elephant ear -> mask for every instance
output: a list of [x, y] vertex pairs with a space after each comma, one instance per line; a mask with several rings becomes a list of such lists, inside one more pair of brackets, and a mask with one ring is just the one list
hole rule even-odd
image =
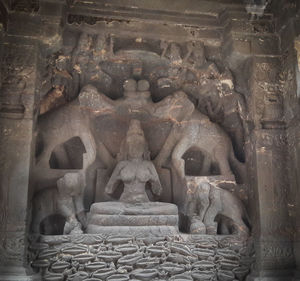
[[81, 108], [88, 110], [96, 115], [107, 114], [115, 112], [115, 110], [114, 101], [109, 98], [102, 93], [98, 92], [97, 88], [91, 85], [86, 85], [86, 86], [82, 88], [78, 97], [79, 103]]

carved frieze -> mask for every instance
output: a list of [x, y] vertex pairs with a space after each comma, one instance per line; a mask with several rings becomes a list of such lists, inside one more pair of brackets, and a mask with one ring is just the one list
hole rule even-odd
[[256, 134], [257, 138], [257, 143], [258, 147], [264, 147], [267, 149], [280, 149], [286, 147], [287, 143], [287, 139], [286, 136], [285, 131], [281, 130], [275, 130], [271, 132], [270, 132], [267, 130], [261, 130]]
[[281, 267], [287, 266], [291, 266], [292, 263], [293, 265], [293, 250], [292, 246], [290, 242], [279, 241], [275, 242], [271, 241], [261, 241], [260, 243], [262, 259], [264, 266], [265, 269], [272, 269], [278, 265]]
[[35, 80], [35, 63], [36, 63], [34, 51], [36, 50], [31, 46], [24, 46], [9, 44], [4, 47], [5, 48], [2, 66], [1, 65], [2, 79], [0, 101], [1, 106], [0, 111], [1, 115], [7, 116], [10, 118], [21, 118], [25, 116], [31, 119], [34, 108], [34, 104], [35, 96], [34, 98]]

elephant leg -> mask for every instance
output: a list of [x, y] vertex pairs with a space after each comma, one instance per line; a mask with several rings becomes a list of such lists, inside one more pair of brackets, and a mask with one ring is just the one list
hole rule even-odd
[[216, 217], [220, 212], [222, 208], [221, 198], [220, 195], [220, 191], [216, 188], [214, 186], [210, 185], [209, 200], [210, 204], [208, 208], [204, 217], [204, 223], [207, 229], [207, 234], [217, 235], [217, 229], [218, 223], [214, 221]]
[[83, 156], [83, 169], [84, 171], [95, 161], [96, 157], [96, 144], [92, 135], [88, 133], [85, 133], [80, 136], [80, 137], [82, 141], [85, 148], [86, 152]]
[[87, 221], [85, 211], [83, 204], [83, 196], [81, 193], [80, 195], [73, 198], [73, 200], [75, 208], [76, 216], [77, 218], [84, 228], [86, 228], [87, 224]]
[[68, 197], [70, 198], [58, 198], [57, 203], [60, 214], [64, 216], [66, 220], [63, 232], [63, 234], [78, 233], [82, 233], [81, 226], [80, 222], [77, 220], [76, 215], [76, 211], [74, 207], [73, 197]]
[[[115, 160], [111, 155], [110, 153], [105, 146], [101, 141], [98, 141], [97, 144], [97, 152], [102, 162], [103, 162], [107, 169], [112, 170], [115, 165]], [[110, 172], [109, 173], [110, 175]]]
[[201, 187], [199, 187], [197, 198], [199, 200], [198, 203], [199, 217], [203, 222], [206, 213], [209, 207], [210, 203], [209, 194], [210, 190], [210, 186], [207, 184], [203, 183], [202, 182]]
[[45, 214], [44, 214], [40, 211], [36, 212], [35, 211], [33, 218], [32, 225], [32, 229], [33, 233], [38, 234], [40, 234], [40, 225], [42, 221], [46, 216]]
[[159, 153], [156, 157], [153, 162], [157, 168], [161, 168], [163, 164], [164, 164], [171, 153], [177, 140], [176, 132], [175, 132], [176, 130], [174, 126], [173, 124], [173, 126], [170, 133], [167, 138], [162, 148]]
[[211, 163], [211, 158], [207, 153], [207, 155], [205, 154], [203, 159], [202, 168], [201, 166], [201, 171], [200, 175], [204, 176], [209, 175], [210, 171]]
[[247, 226], [245, 224], [241, 217], [234, 217], [233, 219], [232, 217], [233, 223], [233, 227], [234, 229], [233, 234], [235, 234], [241, 236], [248, 236], [249, 234], [249, 230]]
[[215, 219], [218, 213], [219, 213], [219, 209], [214, 206], [215, 205], [210, 205], [210, 207], [208, 208], [204, 218], [204, 223], [206, 227], [207, 230], [207, 234], [214, 235], [218, 234], [217, 233], [217, 222], [215, 222]]
[[230, 233], [228, 222], [227, 222], [223, 220], [222, 219], [219, 223], [220, 234], [225, 235], [230, 235]]
[[84, 133], [80, 135], [81, 139], [86, 151], [87, 152], [83, 154], [83, 169], [78, 172], [82, 175], [82, 183], [81, 190], [80, 194], [84, 194], [87, 187], [87, 183], [86, 179], [87, 173], [88, 168], [93, 164], [96, 159], [96, 155], [97, 153], [95, 141], [93, 137], [90, 133]]
[[172, 154], [172, 162], [175, 169], [180, 178], [183, 179], [185, 178], [185, 162], [182, 158], [183, 154], [190, 148], [190, 146], [187, 139], [182, 139], [176, 146]]
[[219, 165], [219, 167], [221, 175], [232, 175], [232, 172], [227, 157], [226, 149], [225, 151], [223, 146], [222, 148], [217, 148], [215, 152], [215, 158], [217, 162]]
[[189, 194], [188, 197], [188, 204], [187, 202], [186, 212], [188, 217], [189, 229], [190, 233], [197, 234], [205, 234], [205, 227], [202, 221], [203, 221], [203, 218], [200, 218], [197, 214], [197, 200], [195, 194]]

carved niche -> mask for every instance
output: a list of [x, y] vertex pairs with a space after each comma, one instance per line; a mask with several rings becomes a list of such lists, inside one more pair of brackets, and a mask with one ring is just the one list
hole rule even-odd
[[[101, 279], [105, 275], [123, 274], [123, 278], [162, 278], [166, 280], [176, 273], [180, 274], [189, 271], [185, 278], [190, 278], [191, 272], [181, 265], [181, 260], [186, 258], [185, 263], [202, 265], [200, 256], [221, 254], [237, 255], [230, 248], [234, 239], [240, 242], [239, 251], [250, 233], [247, 212], [241, 199], [236, 195], [238, 188], [244, 188], [247, 183], [246, 176], [244, 143], [247, 132], [247, 113], [243, 96], [235, 92], [233, 78], [230, 70], [206, 59], [204, 43], [198, 42], [177, 43], [139, 38], [135, 39], [124, 39], [105, 34], [74, 33], [61, 50], [48, 58], [47, 80], [42, 91], [44, 95], [41, 101], [36, 136], [36, 155], [32, 175], [34, 194], [32, 231], [42, 235], [39, 241], [46, 248], [32, 250], [39, 253], [32, 266], [36, 268], [51, 268], [49, 278], [55, 275], [55, 267], [64, 267], [65, 276], [83, 275]], [[238, 262], [231, 266], [234, 271], [220, 269], [211, 261], [212, 270], [205, 273], [200, 270], [194, 270], [195, 278], [211, 278], [218, 275], [220, 280], [233, 280], [239, 275], [243, 279], [248, 273], [251, 262], [245, 266]], [[210, 233], [211, 237], [194, 243], [209, 245], [208, 251], [193, 249], [193, 242], [185, 247], [176, 240], [182, 241], [181, 231], [199, 235]], [[163, 242], [159, 242], [144, 250], [138, 239], [161, 237]], [[52, 265], [39, 256], [53, 253], [57, 262]], [[65, 243], [69, 243], [72, 257], [67, 261], [62, 261], [61, 254], [69, 251]], [[139, 262], [153, 265], [153, 269], [139, 270]], [[52, 249], [50, 241], [58, 241], [62, 250]], [[69, 264], [76, 260], [85, 266], [86, 270]], [[226, 234], [230, 236], [228, 244], [225, 240], [216, 234]], [[251, 249], [245, 247], [246, 256], [250, 256]], [[224, 243], [223, 252], [218, 245]], [[156, 257], [163, 259], [156, 264]], [[80, 241], [81, 245], [74, 245], [75, 241]], [[167, 243], [165, 237], [173, 240]], [[127, 246], [122, 248], [123, 241]]]

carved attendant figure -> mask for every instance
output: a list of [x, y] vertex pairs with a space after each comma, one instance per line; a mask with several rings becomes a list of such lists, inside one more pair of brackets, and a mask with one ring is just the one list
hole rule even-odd
[[130, 203], [135, 203], [148, 202], [149, 199], [145, 189], [146, 182], [150, 182], [152, 191], [155, 195], [159, 196], [162, 190], [158, 175], [153, 164], [150, 159], [148, 148], [140, 122], [140, 121], [134, 119], [130, 123], [126, 137], [122, 145], [119, 157], [121, 158], [113, 172], [111, 177], [105, 189], [106, 193], [113, 194], [120, 182], [124, 182], [124, 190], [120, 198], [120, 201]]

